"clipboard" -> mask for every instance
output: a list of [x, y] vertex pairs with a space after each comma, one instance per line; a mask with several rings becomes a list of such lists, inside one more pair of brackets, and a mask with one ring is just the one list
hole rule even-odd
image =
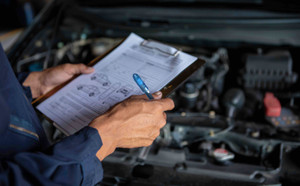
[[[167, 97], [173, 92], [182, 84], [194, 73], [201, 67], [205, 64], [205, 61], [199, 58], [193, 63], [193, 64], [189, 66], [171, 81], [161, 89], [163, 95], [163, 99]], [[148, 39], [140, 43], [140, 46], [145, 47], [152, 50], [168, 55], [176, 57], [181, 51], [181, 49], [176, 49], [174, 48], [154, 40]], [[33, 101], [32, 104], [35, 107], [51, 96], [67, 84], [80, 75], [80, 74], [75, 76], [66, 82], [54, 88], [44, 95], [41, 96]], [[89, 61], [88, 66], [92, 66], [99, 62], [107, 55], [112, 51], [118, 47], [125, 39], [124, 39], [118, 44], [112, 48], [102, 55], [97, 57], [90, 62]], [[157, 43], [163, 46], [167, 46], [170, 49], [174, 49], [177, 51], [171, 52], [166, 50], [162, 48], [153, 47], [152, 48], [151, 43]]]
[[[167, 97], [174, 91], [182, 84], [195, 72], [202, 66], [205, 64], [205, 61], [201, 59], [197, 58], [197, 60], [187, 67], [168, 83], [160, 90], [163, 94], [163, 98]], [[147, 50], [151, 50], [151, 51], [160, 53], [162, 55], [172, 56], [175, 57], [180, 54], [181, 50], [164, 44], [157, 41], [151, 40], [147, 39], [149, 40], [143, 40], [140, 44], [141, 47], [147, 48]], [[66, 85], [79, 76], [80, 75], [76, 75], [68, 81], [56, 87], [44, 95], [41, 96], [32, 102], [32, 104], [37, 111], [37, 112], [41, 114], [55, 126], [67, 135], [68, 135], [68, 132], [67, 132], [53, 121], [37, 109], [36, 108], [36, 107], [48, 98], [50, 97]], [[123, 43], [126, 39], [126, 38], [121, 41], [121, 42], [111, 49], [109, 50], [104, 54], [95, 58], [95, 59], [88, 63], [88, 66], [93, 66], [96, 64], [101, 62], [101, 60], [113, 51]]]

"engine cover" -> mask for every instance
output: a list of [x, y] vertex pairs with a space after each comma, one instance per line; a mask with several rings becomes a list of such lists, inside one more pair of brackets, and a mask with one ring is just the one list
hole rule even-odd
[[272, 52], [265, 55], [248, 55], [246, 59], [245, 72], [243, 76], [244, 82], [244, 88], [252, 88], [266, 90], [281, 90], [289, 87], [296, 82], [297, 78], [297, 74], [292, 72], [292, 68], [293, 62], [290, 53], [287, 51], [275, 51], [277, 52]]

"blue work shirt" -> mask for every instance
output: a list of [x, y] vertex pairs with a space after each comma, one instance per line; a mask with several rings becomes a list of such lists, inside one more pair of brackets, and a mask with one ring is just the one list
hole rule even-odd
[[[97, 130], [87, 126], [77, 133], [64, 139], [55, 145], [49, 146], [47, 139], [39, 120], [30, 102], [30, 97], [26, 96], [26, 91], [30, 90], [29, 87], [22, 87], [15, 75], [0, 43], [0, 162], [0, 185], [18, 185], [22, 186], [31, 185], [94, 185], [102, 180], [103, 172], [101, 163], [96, 156], [96, 152], [101, 148], [102, 142]], [[22, 74], [19, 78], [22, 80]]]

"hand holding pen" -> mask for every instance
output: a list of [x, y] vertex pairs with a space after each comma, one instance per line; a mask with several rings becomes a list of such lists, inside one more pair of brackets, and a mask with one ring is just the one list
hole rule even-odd
[[[97, 153], [97, 157], [102, 161], [107, 156], [113, 152], [117, 148], [133, 148], [150, 146], [159, 134], [161, 129], [166, 123], [166, 116], [165, 111], [171, 110], [175, 107], [173, 101], [169, 98], [162, 99], [162, 93], [158, 92], [151, 95], [148, 88], [147, 90], [148, 98], [153, 99], [150, 102], [145, 95], [139, 95], [133, 96], [116, 105], [106, 113], [96, 118], [89, 126], [97, 129], [102, 141], [103, 145]], [[147, 155], [147, 148], [140, 153], [141, 159]]]
[[[151, 94], [149, 89], [145, 83], [140, 77], [138, 74], [134, 73], [133, 76], [133, 78], [139, 87], [146, 95], [149, 99], [150, 100], [154, 99], [154, 98]], [[150, 151], [151, 147], [152, 146], [147, 146], [149, 147], [144, 147], [142, 148], [138, 157], [138, 161], [143, 162], [147, 157]]]

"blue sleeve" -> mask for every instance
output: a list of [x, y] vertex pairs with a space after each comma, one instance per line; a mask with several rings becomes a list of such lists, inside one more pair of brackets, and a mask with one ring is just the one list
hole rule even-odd
[[19, 82], [23, 89], [24, 94], [25, 94], [29, 102], [32, 102], [32, 96], [30, 88], [31, 87], [27, 87], [23, 86], [23, 83], [26, 79], [30, 73], [31, 72], [20, 72], [22, 73], [17, 73], [16, 76]]
[[103, 171], [101, 163], [95, 155], [102, 145], [102, 142], [97, 130], [90, 127], [86, 127], [79, 132], [71, 136], [67, 137], [60, 142], [43, 152], [25, 152], [19, 153], [9, 158], [1, 159], [0, 168], [0, 185], [63, 185], [94, 185], [99, 182], [100, 182], [103, 176]]

